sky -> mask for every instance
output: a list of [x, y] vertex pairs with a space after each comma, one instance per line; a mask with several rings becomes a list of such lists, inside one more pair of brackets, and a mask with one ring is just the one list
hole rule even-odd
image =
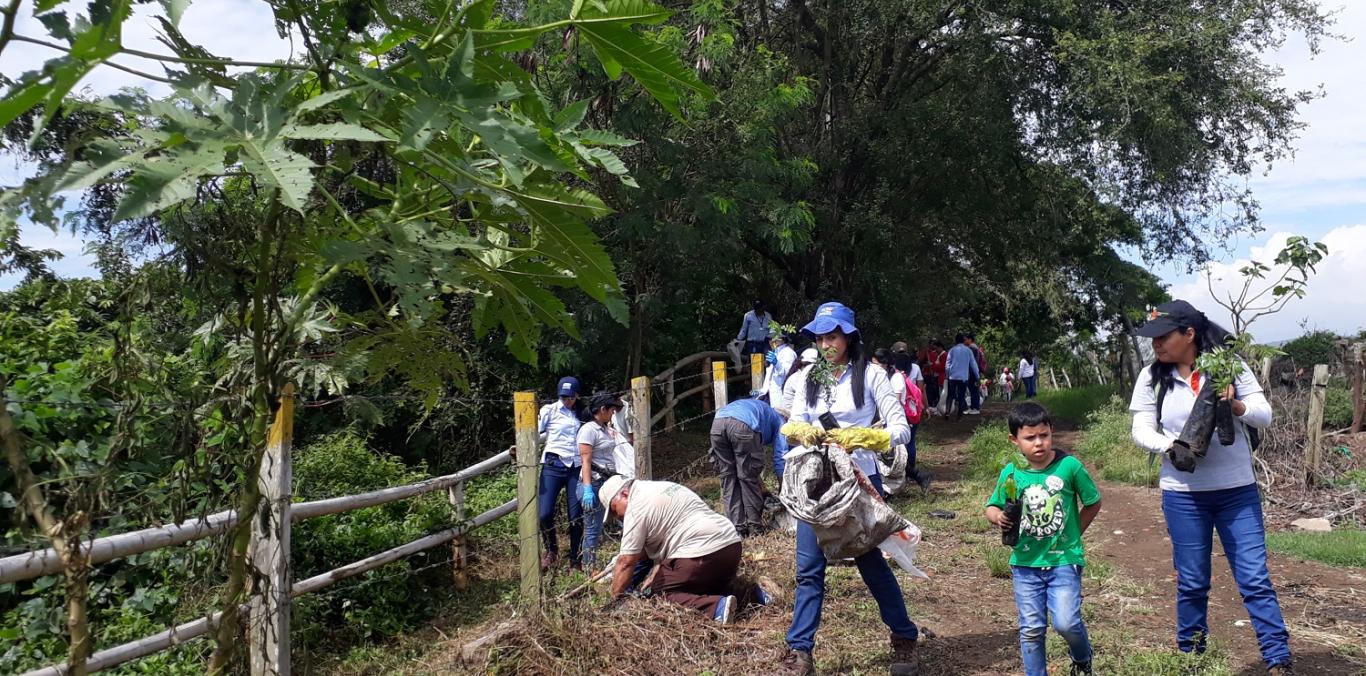
[[[1324, 7], [1338, 12], [1334, 31], [1345, 39], [1323, 41], [1320, 53], [1313, 56], [1303, 40], [1295, 37], [1266, 58], [1283, 69], [1282, 86], [1289, 90], [1323, 90], [1324, 96], [1301, 108], [1301, 120], [1308, 125], [1293, 144], [1294, 156], [1262, 168], [1249, 181], [1255, 197], [1260, 202], [1263, 232], [1229, 242], [1207, 270], [1220, 297], [1242, 286], [1236, 271], [1251, 259], [1269, 263], [1289, 235], [1300, 234], [1329, 245], [1329, 254], [1309, 282], [1306, 298], [1290, 302], [1282, 312], [1259, 320], [1250, 328], [1260, 341], [1283, 341], [1315, 328], [1350, 334], [1366, 327], [1366, 122], [1366, 1], [1326, 0]], [[244, 0], [203, 0], [190, 4], [181, 22], [182, 33], [217, 55], [259, 61], [287, 58], [302, 45], [278, 37], [267, 3]], [[21, 235], [26, 246], [57, 249], [65, 256], [52, 267], [61, 276], [95, 276], [82, 242], [68, 232], [54, 233], [40, 227], [27, 227]], [[1204, 273], [1191, 274], [1174, 266], [1160, 265], [1151, 267], [1169, 286], [1172, 296], [1190, 301], [1217, 321], [1227, 323], [1227, 315], [1213, 302]], [[159, 3], [138, 4], [123, 32], [126, 47], [163, 53], [169, 51], [155, 40]], [[110, 94], [125, 86], [143, 86], [153, 93], [164, 92], [164, 87], [112, 69], [99, 68], [79, 86], [90, 95]], [[55, 53], [38, 45], [12, 44], [0, 58], [0, 73], [17, 74], [38, 67]], [[11, 157], [0, 156], [0, 186], [16, 184], [27, 171]], [[16, 27], [19, 34], [45, 37], [45, 32], [33, 17], [24, 14]], [[156, 62], [124, 56], [117, 61], [141, 71], [161, 72]], [[11, 288], [21, 280], [16, 275], [0, 276], [0, 290]]]

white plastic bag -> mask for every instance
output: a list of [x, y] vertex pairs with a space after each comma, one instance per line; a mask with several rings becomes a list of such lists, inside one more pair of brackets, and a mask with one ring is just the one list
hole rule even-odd
[[921, 531], [913, 524], [909, 524], [907, 527], [893, 534], [881, 542], [878, 546], [887, 556], [914, 577], [928, 580], [929, 576], [914, 565], [914, 560], [917, 548], [921, 538]]
[[635, 451], [632, 444], [624, 440], [619, 439], [613, 450], [613, 456], [616, 473], [628, 479], [635, 479], [636, 459]]

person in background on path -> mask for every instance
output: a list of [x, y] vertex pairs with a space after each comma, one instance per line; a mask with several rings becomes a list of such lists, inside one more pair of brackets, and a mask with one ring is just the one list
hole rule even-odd
[[[663, 481], [629, 480], [617, 474], [604, 481], [600, 495], [609, 515], [623, 521], [621, 547], [614, 566], [611, 591], [614, 599], [624, 594], [634, 580], [633, 572], [642, 562], [658, 565], [648, 586], [651, 593], [701, 612], [723, 624], [730, 623], [738, 605], [737, 597], [731, 594], [742, 554], [741, 538], [732, 523], [711, 509], [694, 492], [679, 484]], [[766, 592], [756, 590], [759, 603], [766, 602]]]
[[[884, 422], [892, 447], [909, 441], [910, 432], [902, 405], [897, 400], [884, 370], [870, 367], [852, 309], [833, 301], [819, 306], [813, 319], [801, 330], [814, 338], [826, 361], [805, 368], [795, 379], [798, 383], [790, 420], [818, 425], [822, 416], [828, 413], [840, 427], [870, 427], [877, 416]], [[785, 673], [814, 674], [812, 652], [823, 606], [827, 560], [810, 525], [799, 521], [796, 536], [796, 567], [797, 581], [792, 623], [786, 635], [787, 651], [781, 660]], [[912, 676], [920, 672], [916, 647], [919, 630], [909, 617], [900, 586], [879, 549], [874, 549], [854, 559], [861, 576], [879, 607], [882, 620], [889, 628], [893, 662], [890, 668], [892, 676]], [[864, 449], [852, 449], [851, 458], [880, 494], [883, 488], [875, 452]]]
[[[986, 508], [986, 519], [1001, 529], [1017, 528], [1004, 510], [1007, 499], [1017, 499], [1022, 506], [1017, 541], [1011, 553], [1012, 581], [1019, 618], [1019, 643], [1026, 676], [1047, 676], [1046, 633], [1050, 617], [1054, 628], [1067, 643], [1072, 661], [1071, 676], [1091, 676], [1092, 649], [1082, 614], [1082, 573], [1085, 563], [1082, 536], [1101, 510], [1101, 495], [1081, 461], [1052, 447], [1052, 420], [1046, 408], [1028, 401], [1014, 407], [1008, 417], [1009, 438], [1030, 465], [1024, 470], [1009, 462], [1001, 472]], [[1019, 493], [1008, 496], [1008, 479]]]
[[892, 357], [896, 375], [888, 375], [894, 379], [901, 378], [906, 381], [906, 390], [905, 409], [910, 430], [909, 440], [906, 445], [908, 456], [906, 471], [906, 478], [915, 482], [923, 493], [927, 493], [932, 479], [931, 475], [917, 470], [917, 435], [920, 422], [928, 415], [924, 394], [911, 372], [918, 373], [913, 357], [905, 353], [896, 353]]
[[[977, 413], [967, 409], [967, 399], [969, 384], [980, 375], [975, 355], [969, 346], [965, 344], [966, 336], [960, 333], [955, 336], [955, 346], [948, 351], [946, 359], [946, 372], [948, 380], [948, 393], [949, 405], [956, 407], [957, 414], [956, 419], [961, 419], [965, 412], [971, 414]], [[944, 412], [944, 418], [948, 418], [948, 408]]]
[[947, 416], [950, 396], [948, 385], [948, 375], [947, 371], [948, 353], [941, 341], [936, 340], [933, 344], [935, 349], [934, 358], [931, 369], [938, 381], [939, 397], [939, 408], [941, 415]]
[[751, 311], [746, 312], [736, 339], [743, 342], [742, 355], [766, 353], [769, 341], [772, 336], [770, 329], [771, 315], [767, 312], [765, 304], [762, 300], [755, 300]]
[[[987, 378], [981, 378], [978, 389], [979, 391], [979, 403], [985, 403], [989, 398], [991, 385], [993, 384], [991, 379]], [[980, 415], [980, 407], [977, 411]]]
[[768, 402], [775, 406], [781, 405], [783, 388], [788, 376], [798, 359], [798, 355], [791, 345], [793, 341], [791, 336], [780, 335], [773, 338], [771, 342], [772, 349], [767, 356], [769, 361], [762, 390]]
[[967, 333], [964, 342], [972, 352], [977, 366], [977, 375], [970, 378], [968, 382], [970, 393], [971, 405], [967, 413], [971, 415], [979, 415], [982, 401], [986, 398], [987, 389], [980, 387], [979, 378], [985, 378], [989, 372], [984, 353], [977, 344], [974, 333]]
[[1273, 411], [1259, 383], [1245, 363], [1234, 383], [1218, 394], [1231, 404], [1236, 421], [1234, 443], [1225, 447], [1214, 434], [1206, 454], [1191, 472], [1179, 471], [1168, 456], [1190, 415], [1201, 387], [1211, 386], [1193, 366], [1199, 354], [1225, 344], [1230, 334], [1188, 303], [1179, 299], [1158, 306], [1136, 334], [1151, 339], [1157, 360], [1138, 373], [1129, 408], [1133, 412], [1132, 437], [1138, 446], [1163, 457], [1159, 483], [1162, 493], [1162, 507], [1171, 543], [1177, 584], [1176, 639], [1182, 652], [1204, 652], [1210, 631], [1208, 615], [1213, 535], [1216, 531], [1254, 629], [1264, 663], [1272, 674], [1290, 674], [1292, 661], [1288, 632], [1268, 569], [1261, 498], [1253, 469], [1248, 427], [1263, 429], [1271, 424]]
[[602, 506], [596, 495], [607, 478], [617, 474], [614, 452], [616, 447], [623, 439], [610, 424], [614, 415], [623, 404], [621, 400], [607, 392], [596, 392], [590, 400], [587, 408], [592, 419], [580, 427], [576, 438], [580, 458], [579, 491], [578, 495], [585, 525], [581, 560], [585, 569], [591, 571], [596, 564], [596, 552], [600, 544], [603, 524]]
[[[793, 376], [806, 367], [820, 360], [819, 352], [814, 348], [808, 347], [801, 352], [798, 359], [792, 366], [785, 380], [781, 399], [775, 408], [785, 419], [789, 417], [792, 409], [797, 383]], [[782, 465], [776, 465], [779, 483], [781, 483]]]
[[908, 366], [906, 368], [896, 367], [909, 375], [910, 380], [916, 384], [920, 389], [922, 393], [925, 391], [925, 380], [921, 369], [917, 362], [915, 356], [909, 353], [906, 342], [894, 342], [891, 348], [893, 366], [898, 363], [897, 355], [905, 355], [910, 358], [900, 364]]
[[538, 418], [538, 434], [542, 448], [541, 461], [542, 465], [538, 494], [538, 515], [541, 534], [545, 551], [540, 564], [543, 570], [553, 567], [559, 560], [558, 540], [555, 528], [555, 507], [560, 493], [564, 491], [567, 504], [569, 539], [569, 560], [572, 568], [580, 567], [580, 544], [583, 526], [579, 484], [580, 474], [580, 457], [577, 437], [582, 424], [577, 406], [580, 384], [576, 377], [567, 376], [560, 379], [556, 389], [558, 401], [541, 406]]
[[1001, 373], [998, 379], [1000, 384], [1004, 401], [1008, 402], [1012, 400], [1014, 387], [1014, 376], [1011, 372], [1008, 366], [1003, 368]]
[[764, 446], [772, 445], [776, 475], [781, 478], [783, 469], [782, 457], [787, 451], [787, 440], [779, 431], [785, 421], [768, 403], [755, 398], [733, 401], [717, 411], [710, 432], [711, 445], [710, 454], [712, 462], [720, 477], [725, 514], [743, 538], [763, 533], [762, 520], [763, 500], [761, 475], [766, 464], [762, 451]]
[[1021, 351], [1021, 359], [1018, 365], [1017, 372], [1018, 377], [1025, 389], [1025, 394], [1026, 398], [1032, 398], [1036, 396], [1037, 381], [1036, 370], [1037, 367], [1036, 360], [1032, 352], [1028, 350]]

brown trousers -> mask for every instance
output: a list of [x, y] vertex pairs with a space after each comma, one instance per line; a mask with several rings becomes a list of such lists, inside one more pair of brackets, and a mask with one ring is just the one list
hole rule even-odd
[[730, 594], [732, 585], [737, 575], [742, 552], [742, 544], [737, 542], [702, 557], [668, 559], [661, 562], [655, 573], [650, 589], [653, 594], [662, 596], [668, 600], [712, 615], [720, 599]]

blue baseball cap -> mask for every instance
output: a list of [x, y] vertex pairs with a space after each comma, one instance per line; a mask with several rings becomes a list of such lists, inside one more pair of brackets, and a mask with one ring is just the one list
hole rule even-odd
[[803, 327], [802, 331], [813, 336], [817, 336], [829, 333], [838, 328], [846, 334], [856, 333], [858, 330], [855, 324], [855, 315], [854, 311], [838, 302], [828, 302], [823, 304], [817, 309], [814, 319]]
[[577, 378], [570, 376], [565, 376], [559, 380], [556, 390], [558, 397], [563, 397], [578, 396], [580, 389], [580, 384]]

